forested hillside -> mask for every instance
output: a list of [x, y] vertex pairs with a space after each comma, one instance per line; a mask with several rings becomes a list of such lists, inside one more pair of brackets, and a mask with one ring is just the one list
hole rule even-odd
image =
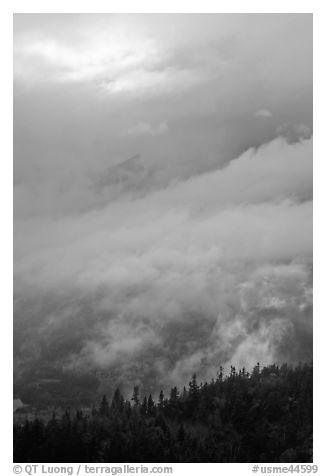
[[251, 372], [233, 367], [227, 376], [221, 366], [212, 382], [199, 384], [194, 374], [187, 388], [179, 389], [175, 386], [167, 396], [161, 390], [157, 402], [149, 395], [140, 397], [139, 389], [135, 387], [131, 401], [125, 399], [117, 388], [110, 402], [105, 395], [89, 416], [80, 410], [66, 410], [63, 416], [57, 417], [54, 412], [52, 419], [47, 422], [37, 419], [14, 425], [14, 462], [308, 462], [312, 461], [312, 364], [302, 364], [292, 367], [285, 364], [281, 366], [272, 365], [261, 369], [258, 363]]

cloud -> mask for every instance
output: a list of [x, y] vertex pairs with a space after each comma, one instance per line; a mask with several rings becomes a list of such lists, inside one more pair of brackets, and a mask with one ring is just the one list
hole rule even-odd
[[[15, 15], [15, 95], [14, 102], [15, 124], [15, 149], [14, 172], [16, 205], [15, 216], [62, 214], [91, 210], [123, 195], [136, 196], [180, 180], [222, 167], [250, 147], [257, 147], [279, 135], [277, 129], [280, 124], [306, 124], [312, 131], [311, 84], [311, 20], [309, 15], [139, 15]], [[103, 183], [103, 177], [115, 174], [114, 166], [122, 165], [137, 152], [140, 156], [138, 173], [121, 173], [115, 186], [108, 178], [109, 187], [100, 187], [100, 194], [93, 194], [94, 182]], [[139, 124], [148, 124], [158, 135], [123, 134]], [[274, 113], [270, 120], [258, 121], [252, 112], [260, 110], [264, 104]], [[169, 126], [168, 134], [160, 134], [163, 122]], [[140, 125], [139, 130], [148, 130], [148, 126]]]
[[[99, 371], [104, 388], [107, 384], [104, 372], [110, 371], [110, 381], [132, 386], [136, 379], [146, 388], [184, 382], [194, 370], [207, 379], [214, 375], [217, 364], [250, 365], [254, 362], [293, 361], [311, 356], [311, 292], [312, 210], [311, 139], [293, 145], [279, 139], [254, 150], [247, 151], [223, 169], [179, 183], [136, 200], [116, 201], [99, 210], [49, 221], [34, 220], [22, 223], [16, 231], [15, 260], [16, 322], [26, 322], [26, 305], [37, 328], [31, 326], [31, 348], [25, 344], [26, 335], [16, 331], [18, 353], [27, 365], [35, 366], [45, 356], [43, 348], [62, 348], [57, 358], [51, 353], [50, 367], [55, 365], [73, 372]], [[71, 334], [71, 326], [78, 328], [78, 338], [62, 338]]]
[[272, 114], [270, 110], [266, 109], [260, 109], [255, 112], [255, 117], [259, 117], [268, 118], [272, 116]]
[[143, 96], [156, 96], [160, 94], [172, 94], [179, 90], [190, 90], [203, 81], [198, 72], [185, 69], [177, 69], [170, 67], [163, 70], [147, 70], [141, 69], [124, 74], [114, 79], [106, 80], [102, 82], [102, 90], [109, 95], [122, 94], [129, 94], [136, 97]]
[[126, 130], [122, 135], [140, 136], [144, 135], [157, 136], [163, 135], [167, 133], [168, 131], [168, 126], [166, 122], [160, 122], [160, 123], [156, 125], [152, 125], [146, 122], [138, 122], [138, 123], [133, 126], [132, 126]]
[[300, 140], [309, 138], [312, 136], [312, 132], [311, 128], [307, 125], [305, 124], [301, 124], [285, 123], [278, 127], [276, 131], [278, 135], [282, 135], [284, 137], [290, 142], [296, 142]]
[[158, 52], [155, 43], [147, 38], [141, 38], [136, 34], [132, 38], [117, 25], [109, 30], [101, 30], [91, 37], [86, 37], [79, 32], [79, 42], [63, 42], [60, 37], [45, 37], [37, 32], [17, 35], [14, 49], [15, 77], [19, 80], [23, 75], [25, 80], [35, 81], [37, 84], [43, 81], [63, 83], [75, 83], [92, 81], [107, 77], [116, 77], [145, 66], [156, 64], [155, 56]]

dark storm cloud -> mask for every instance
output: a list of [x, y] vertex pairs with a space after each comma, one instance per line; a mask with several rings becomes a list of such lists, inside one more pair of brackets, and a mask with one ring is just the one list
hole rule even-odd
[[16, 378], [22, 378], [33, 368], [72, 371], [95, 371], [108, 372], [115, 381], [138, 382], [156, 387], [158, 381], [168, 383], [185, 381], [195, 369], [203, 376], [213, 376], [217, 363], [251, 365], [257, 361], [292, 361], [311, 357], [312, 175], [311, 62], [311, 17], [307, 15], [249, 15], [169, 16], [126, 15], [22, 16], [16, 16], [15, 43], [15, 312]]

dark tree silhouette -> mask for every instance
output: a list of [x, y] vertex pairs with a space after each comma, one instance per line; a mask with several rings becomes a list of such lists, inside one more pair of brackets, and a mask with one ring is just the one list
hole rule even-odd
[[99, 404], [87, 413], [80, 409], [68, 409], [59, 414], [53, 413], [47, 421], [37, 418], [14, 424], [14, 462], [242, 462], [312, 462], [312, 364], [303, 364], [293, 367], [286, 364], [281, 366], [273, 365], [262, 368], [258, 363], [250, 374], [244, 367], [238, 371], [232, 365], [229, 375], [225, 375], [221, 366], [214, 381], [198, 385], [196, 374], [190, 380], [188, 388], [184, 387], [181, 396], [176, 386], [172, 388], [167, 399], [161, 390], [156, 405], [151, 395], [144, 395], [141, 404], [139, 387], [135, 387], [131, 401], [125, 400], [117, 388], [109, 405], [107, 396], [103, 396]]

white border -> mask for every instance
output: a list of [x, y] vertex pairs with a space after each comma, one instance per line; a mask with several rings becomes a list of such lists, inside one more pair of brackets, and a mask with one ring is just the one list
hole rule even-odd
[[[325, 413], [324, 391], [326, 379], [323, 362], [325, 343], [325, 322], [326, 316], [324, 299], [326, 282], [325, 278], [326, 214], [324, 210], [326, 181], [326, 160], [324, 138], [322, 134], [323, 120], [322, 114], [325, 107], [325, 92], [326, 82], [324, 66], [326, 40], [325, 36], [326, 24], [325, 8], [322, 2], [295, 1], [222, 1], [216, 2], [201, 0], [199, 3], [167, 0], [163, 2], [143, 1], [134, 2], [128, 1], [110, 2], [102, 0], [80, 1], [55, 0], [45, 1], [36, 0], [25, 1], [2, 2], [0, 9], [1, 87], [0, 89], [2, 157], [0, 182], [1, 197], [0, 201], [2, 222], [1, 239], [1, 292], [2, 314], [0, 318], [1, 354], [1, 377], [2, 389], [0, 399], [2, 410], [0, 472], [6, 475], [12, 474], [12, 252], [12, 206], [12, 159], [13, 155], [12, 142], [12, 13], [70, 13], [110, 13], [126, 12], [141, 13], [178, 13], [310, 13], [314, 13], [314, 463], [319, 465], [319, 474], [323, 474]], [[203, 470], [207, 474], [251, 474], [252, 464], [207, 464], [173, 465], [175, 474], [193, 474]]]

